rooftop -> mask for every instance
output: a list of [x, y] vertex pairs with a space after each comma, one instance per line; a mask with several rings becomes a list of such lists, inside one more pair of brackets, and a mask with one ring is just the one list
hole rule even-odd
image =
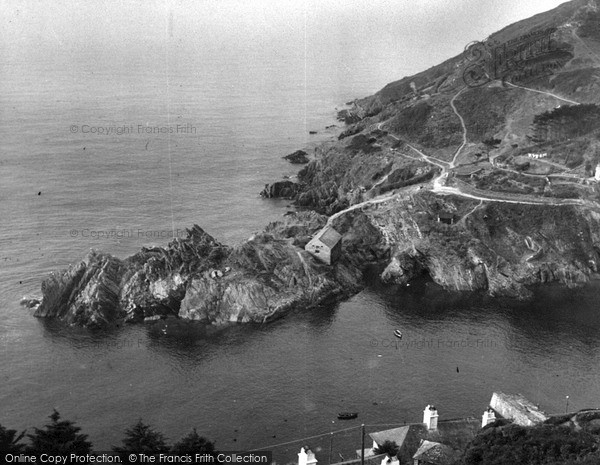
[[327, 226], [314, 237], [330, 248], [333, 248], [341, 239], [342, 237], [334, 228]]
[[378, 445], [382, 445], [386, 441], [394, 442], [401, 447], [411, 427], [410, 425], [405, 426], [383, 431], [371, 433], [369, 435]]
[[452, 450], [462, 450], [474, 438], [481, 428], [481, 420], [474, 418], [462, 418], [438, 421], [437, 430], [428, 430], [424, 423], [416, 423], [388, 430], [371, 433], [370, 436], [377, 444], [381, 445], [387, 440], [395, 442], [401, 449], [400, 453], [405, 461], [412, 459], [412, 455], [418, 450], [423, 440], [435, 443], [440, 443]]
[[455, 462], [459, 454], [449, 446], [440, 443], [423, 440], [419, 448], [412, 458], [418, 460], [437, 465], [450, 465]]

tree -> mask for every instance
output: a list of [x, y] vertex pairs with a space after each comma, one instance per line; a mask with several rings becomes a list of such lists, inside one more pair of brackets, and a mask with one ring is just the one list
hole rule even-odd
[[383, 444], [374, 449], [375, 454], [379, 455], [380, 454], [386, 454], [391, 457], [397, 456], [399, 452], [399, 447], [395, 441], [386, 440]]
[[130, 453], [135, 452], [154, 453], [169, 452], [169, 447], [166, 443], [166, 439], [161, 433], [156, 431], [149, 425], [144, 424], [140, 418], [135, 425], [125, 431], [125, 437], [122, 441], [123, 447], [112, 446], [114, 451], [120, 453]]
[[27, 452], [40, 453], [61, 454], [66, 453], [87, 454], [92, 452], [92, 443], [88, 441], [88, 436], [84, 434], [80, 434], [81, 428], [74, 425], [72, 421], [60, 420], [60, 413], [55, 409], [50, 416], [51, 422], [42, 429], [34, 428], [35, 433], [26, 435], [32, 443], [26, 449]]
[[19, 444], [19, 441], [25, 436], [25, 431], [24, 431], [17, 435], [17, 430], [8, 429], [0, 425], [0, 452], [5, 453], [18, 454], [24, 451], [25, 446], [23, 444]]
[[180, 454], [187, 453], [206, 453], [211, 454], [215, 452], [214, 442], [209, 441], [206, 437], [199, 436], [195, 428], [187, 435], [182, 438], [171, 447], [171, 452]]

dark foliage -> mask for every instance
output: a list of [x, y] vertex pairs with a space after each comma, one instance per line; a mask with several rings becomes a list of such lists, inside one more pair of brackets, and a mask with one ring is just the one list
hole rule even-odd
[[5, 453], [18, 454], [24, 451], [24, 445], [20, 444], [20, 440], [24, 437], [25, 431], [18, 434], [16, 430], [6, 428], [0, 425], [0, 452]]
[[377, 140], [374, 138], [370, 138], [362, 134], [360, 134], [354, 137], [353, 137], [348, 147], [353, 151], [356, 152], [362, 151], [366, 154], [378, 151], [381, 151], [381, 148], [372, 144]]
[[494, 147], [496, 147], [502, 142], [501, 139], [491, 137], [486, 139], [485, 139], [481, 142], [487, 146], [491, 148]]
[[517, 98], [519, 94], [512, 92], [507, 92], [502, 89], [492, 88], [474, 88], [464, 93], [456, 100], [455, 104], [458, 110], [463, 117], [467, 130], [468, 141], [477, 143], [486, 140], [490, 141], [494, 139], [493, 135], [497, 133], [506, 123], [506, 115]]
[[[555, 465], [569, 463], [582, 463], [578, 461], [593, 457], [597, 457], [598, 437], [584, 431], [578, 431], [574, 428], [543, 425], [532, 427], [524, 427], [516, 425], [485, 429], [468, 445], [461, 460], [461, 465], [510, 465], [517, 464], [540, 465]], [[599, 463], [591, 461], [583, 463]]]
[[397, 443], [393, 441], [386, 440], [384, 443], [375, 449], [374, 448], [374, 453], [378, 455], [381, 454], [386, 454], [391, 457], [397, 456], [400, 449]]
[[401, 134], [409, 138], [418, 138], [423, 133], [428, 118], [433, 108], [428, 103], [420, 102], [417, 104], [403, 110], [390, 122], [390, 128], [391, 132]]
[[27, 452], [36, 453], [62, 454], [66, 453], [87, 454], [92, 451], [92, 443], [87, 440], [88, 436], [84, 434], [80, 434], [81, 428], [74, 425], [73, 421], [61, 420], [59, 412], [55, 410], [50, 416], [51, 422], [42, 429], [34, 428], [34, 433], [26, 435], [32, 443], [26, 448]]
[[195, 428], [186, 436], [185, 436], [175, 443], [171, 449], [171, 452], [180, 454], [191, 453], [205, 453], [210, 454], [215, 453], [214, 443], [210, 441], [205, 437], [199, 436]]
[[562, 106], [535, 116], [534, 120], [532, 140], [535, 142], [542, 142], [568, 139], [582, 136], [594, 131], [600, 127], [600, 106], [593, 104], [586, 104], [584, 105]]
[[583, 37], [600, 41], [600, 12], [596, 11], [588, 11], [577, 32], [581, 37]]
[[137, 453], [141, 452], [148, 453], [155, 453], [168, 452], [169, 448], [164, 437], [161, 433], [156, 431], [149, 425], [143, 423], [141, 419], [133, 426], [125, 431], [125, 437], [122, 441], [122, 447], [113, 447], [113, 451], [120, 453]]

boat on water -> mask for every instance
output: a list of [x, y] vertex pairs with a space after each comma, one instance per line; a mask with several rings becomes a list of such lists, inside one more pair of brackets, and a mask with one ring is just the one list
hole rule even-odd
[[353, 412], [342, 412], [338, 414], [338, 419], [343, 420], [347, 420], [357, 418], [358, 414], [359, 413]]
[[401, 339], [402, 337], [402, 332], [400, 330], [396, 329], [394, 332], [394, 335], [399, 338]]

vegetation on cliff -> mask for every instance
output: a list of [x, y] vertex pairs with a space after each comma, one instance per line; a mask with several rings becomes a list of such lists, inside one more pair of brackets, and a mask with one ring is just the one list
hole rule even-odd
[[542, 465], [568, 465], [583, 464], [590, 465], [600, 463], [600, 413], [596, 410], [552, 418], [543, 424], [531, 427], [525, 427], [512, 424], [505, 424], [499, 423], [489, 425], [468, 445], [459, 464], [464, 465], [506, 465], [519, 464]]

